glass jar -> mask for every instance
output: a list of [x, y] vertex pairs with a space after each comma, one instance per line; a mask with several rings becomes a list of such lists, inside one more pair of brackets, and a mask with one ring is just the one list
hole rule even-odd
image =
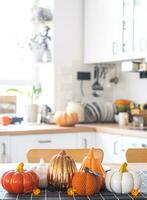
[[143, 127], [144, 125], [144, 119], [142, 115], [137, 115], [133, 116], [133, 126], [138, 127]]

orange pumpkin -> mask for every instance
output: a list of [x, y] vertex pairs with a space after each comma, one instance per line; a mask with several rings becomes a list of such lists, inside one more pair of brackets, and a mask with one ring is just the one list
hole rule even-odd
[[98, 193], [98, 186], [97, 177], [87, 172], [76, 172], [73, 177], [72, 182], [72, 187], [76, 194], [83, 196], [88, 195], [94, 195], [97, 191]]
[[4, 189], [8, 191], [8, 192], [15, 193], [26, 193], [31, 192], [38, 187], [39, 183], [39, 178], [37, 174], [32, 170], [24, 170], [23, 168], [24, 164], [22, 163], [20, 163], [17, 168], [16, 170], [11, 170], [4, 173], [1, 179], [1, 183]]
[[56, 112], [54, 118], [55, 123], [60, 126], [74, 126], [78, 121], [78, 117], [77, 113], [73, 112]]
[[81, 166], [80, 171], [83, 171], [85, 167], [89, 168], [90, 169], [94, 172], [99, 174], [99, 176], [97, 178], [98, 184], [99, 188], [98, 186], [98, 191], [104, 186], [105, 180], [105, 176], [106, 174], [100, 162], [97, 158], [94, 157], [94, 148], [91, 148], [89, 151], [88, 155], [84, 158]]

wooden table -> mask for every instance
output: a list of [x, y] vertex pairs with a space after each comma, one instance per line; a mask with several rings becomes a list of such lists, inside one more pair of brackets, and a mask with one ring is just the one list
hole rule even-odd
[[[79, 196], [69, 197], [67, 196], [66, 192], [56, 191], [51, 191], [47, 189], [41, 191], [41, 195], [37, 197], [35, 197], [31, 194], [15, 194], [7, 193], [1, 186], [0, 188], [0, 200], [130, 200], [134, 199], [128, 194], [124, 195], [118, 195], [113, 193], [107, 192], [109, 191], [104, 190], [93, 196], [77, 197]], [[147, 183], [147, 163], [131, 163], [133, 164], [128, 164], [128, 169], [131, 170], [140, 171], [142, 174], [144, 170], [144, 175]], [[0, 164], [0, 177], [5, 171], [15, 169], [17, 165], [17, 164], [13, 163], [15, 164], [10, 163], [12, 164]], [[147, 184], [146, 183], [143, 193], [142, 191], [140, 195], [140, 196], [137, 197], [136, 200], [143, 200], [147, 199], [147, 194], [146, 195], [145, 192], [147, 193]], [[118, 169], [119, 165], [120, 164], [105, 164], [109, 166], [110, 166], [111, 169]], [[24, 168], [29, 169], [35, 166], [37, 164], [30, 164], [26, 163]]]

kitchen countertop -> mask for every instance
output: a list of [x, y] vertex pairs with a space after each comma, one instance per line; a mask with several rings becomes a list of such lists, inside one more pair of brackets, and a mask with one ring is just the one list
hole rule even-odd
[[16, 125], [0, 126], [0, 136], [5, 135], [20, 135], [39, 134], [48, 134], [55, 133], [53, 134], [60, 133], [69, 133], [88, 132], [95, 133], [95, 132], [99, 133], [103, 133], [119, 135], [133, 136], [135, 137], [139, 136], [140, 137], [147, 137], [147, 129], [143, 130], [134, 129], [131, 125], [127, 126], [121, 126], [116, 123], [96, 123], [94, 124], [77, 124], [76, 126], [72, 127], [60, 127], [56, 125], [52, 124], [51, 125], [45, 124], [24, 124]]
[[83, 132], [92, 132], [90, 131], [94, 132], [96, 131], [95, 127], [91, 127], [85, 126], [76, 125], [75, 127], [60, 127], [56, 125], [52, 124], [51, 125], [43, 124], [19, 124], [21, 125], [16, 125], [0, 126], [0, 135], [19, 135], [36, 134], [43, 134], [56, 133], [60, 133]]

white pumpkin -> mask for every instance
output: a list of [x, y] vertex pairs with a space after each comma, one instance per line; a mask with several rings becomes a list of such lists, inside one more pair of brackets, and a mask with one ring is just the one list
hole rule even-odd
[[112, 171], [107, 172], [105, 179], [105, 183], [106, 187], [109, 191], [121, 194], [125, 194], [129, 193], [134, 189], [139, 189], [141, 185], [142, 182], [141, 177], [137, 172], [129, 171], [127, 169], [127, 163], [123, 163], [120, 167], [119, 171], [115, 171], [111, 170]]
[[42, 188], [47, 188], [48, 186], [48, 178], [47, 180], [48, 172], [48, 166], [44, 161], [43, 159], [40, 159], [40, 163], [36, 166], [34, 170], [37, 174], [39, 177], [39, 187]]

